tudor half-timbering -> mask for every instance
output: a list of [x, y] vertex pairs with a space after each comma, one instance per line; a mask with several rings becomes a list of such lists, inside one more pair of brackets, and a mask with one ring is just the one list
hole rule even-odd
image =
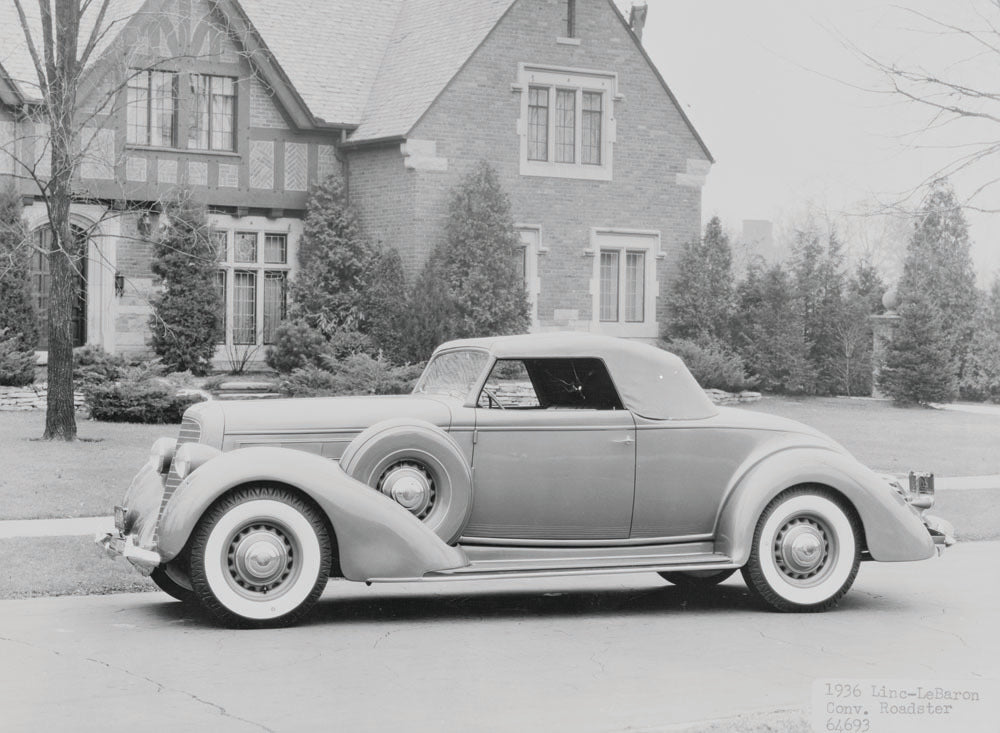
[[[157, 286], [150, 269], [150, 234], [157, 225], [157, 204], [182, 185], [207, 204], [221, 256], [218, 283], [226, 298], [226, 343], [219, 346], [219, 362], [265, 345], [285, 312], [285, 283], [294, 273], [308, 184], [336, 170], [343, 174], [368, 236], [399, 250], [412, 277], [442, 234], [450, 191], [478, 160], [487, 160], [499, 171], [524, 242], [523, 265], [536, 330], [572, 328], [647, 339], [657, 337], [673, 263], [681, 243], [699, 232], [701, 189], [712, 158], [646, 54], [639, 39], [646, 5], [638, 2], [627, 19], [612, 0], [340, 0], [336, 3], [266, 0], [112, 0], [108, 18], [117, 21], [85, 78], [81, 138], [89, 147], [80, 167], [73, 221], [89, 240], [77, 339], [115, 351], [148, 349], [149, 298]], [[16, 17], [0, 8], [0, 72], [0, 144], [46, 179], [45, 128], [34, 123], [39, 95]], [[46, 216], [33, 180], [20, 178], [28, 222], [39, 241], [46, 236]], [[45, 308], [45, 259], [38, 257], [35, 277], [39, 306]], [[0, 153], [0, 176], [24, 172], [13, 159]]]

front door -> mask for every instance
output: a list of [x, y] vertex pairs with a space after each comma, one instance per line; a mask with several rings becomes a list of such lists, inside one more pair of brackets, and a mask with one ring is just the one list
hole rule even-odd
[[465, 537], [533, 540], [600, 540], [628, 538], [631, 525], [635, 474], [635, 424], [631, 413], [623, 409], [602, 362], [595, 359], [529, 359], [497, 361], [478, 402], [473, 456], [474, 502]]
[[[50, 272], [48, 254], [53, 234], [48, 226], [34, 232], [35, 248], [31, 258], [31, 281], [38, 321], [39, 340], [36, 348], [43, 351], [48, 349], [48, 308], [50, 288]], [[85, 255], [80, 262], [80, 270], [77, 280], [77, 288], [78, 296], [74, 302], [73, 317], [71, 329], [74, 347], [83, 345], [86, 341], [86, 311], [87, 289], [86, 272], [87, 260]], [[77, 236], [85, 239], [85, 235], [79, 230], [73, 230]], [[85, 241], [81, 245], [85, 254], [87, 245]]]

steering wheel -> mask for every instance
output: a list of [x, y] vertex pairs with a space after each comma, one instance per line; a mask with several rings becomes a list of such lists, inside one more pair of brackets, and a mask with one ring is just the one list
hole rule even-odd
[[488, 399], [489, 403], [489, 408], [492, 409], [494, 404], [502, 410], [505, 410], [506, 408], [501, 402], [495, 394], [488, 388], [484, 387], [482, 393], [486, 395]]

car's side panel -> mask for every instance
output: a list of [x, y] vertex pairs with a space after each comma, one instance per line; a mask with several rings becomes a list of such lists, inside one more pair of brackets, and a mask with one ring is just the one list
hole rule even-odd
[[709, 537], [714, 530], [719, 507], [725, 492], [738, 468], [762, 442], [774, 436], [774, 432], [718, 428], [705, 425], [705, 421], [657, 421], [636, 417], [637, 429], [636, 491], [631, 534], [631, 538]]
[[910, 561], [931, 558], [935, 553], [933, 541], [917, 514], [879, 477], [847, 454], [827, 448], [789, 445], [765, 456], [754, 459], [755, 463], [736, 473], [727, 491], [718, 522], [716, 551], [730, 556], [737, 564], [744, 564], [748, 559], [756, 523], [769, 502], [785, 489], [802, 484], [816, 484], [830, 487], [844, 496], [856, 509], [862, 523], [869, 551], [873, 559], [883, 561]]
[[182, 482], [168, 502], [160, 520], [158, 549], [164, 562], [169, 561], [181, 551], [201, 516], [216, 499], [234, 487], [254, 482], [277, 482], [289, 485], [309, 495], [328, 516], [336, 534], [341, 568], [346, 579], [362, 581], [372, 578], [419, 577], [430, 571], [458, 568], [469, 563], [461, 549], [448, 546], [414, 516], [387, 497], [348, 476], [332, 461], [304, 452], [285, 448], [259, 447], [227, 452], [205, 463]]
[[474, 485], [475, 501], [464, 537], [561, 540], [627, 539], [631, 523], [635, 468], [635, 426], [631, 414], [626, 410], [551, 409], [524, 410], [477, 409], [474, 451]]

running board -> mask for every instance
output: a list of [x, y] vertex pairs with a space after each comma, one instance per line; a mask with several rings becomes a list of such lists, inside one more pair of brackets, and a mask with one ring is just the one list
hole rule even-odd
[[728, 555], [711, 552], [654, 552], [662, 548], [643, 548], [644, 553], [593, 553], [572, 557], [548, 557], [492, 559], [478, 559], [470, 556], [470, 564], [464, 567], [431, 572], [423, 577], [428, 580], [503, 577], [541, 577], [567, 575], [623, 573], [658, 571], [687, 571], [713, 569], [728, 569], [738, 567]]

